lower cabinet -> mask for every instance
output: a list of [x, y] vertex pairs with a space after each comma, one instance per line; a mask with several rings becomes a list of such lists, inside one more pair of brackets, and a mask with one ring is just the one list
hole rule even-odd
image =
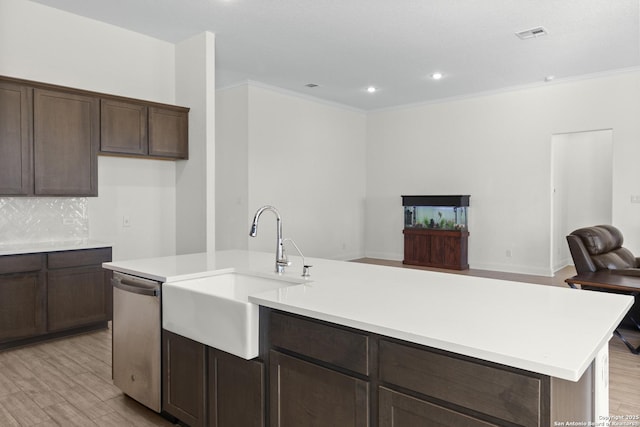
[[369, 385], [366, 381], [325, 368], [272, 350], [270, 357], [270, 400], [271, 418], [270, 427], [303, 426], [350, 426], [365, 427], [369, 425]]
[[263, 363], [259, 360], [246, 360], [210, 347], [163, 329], [162, 335], [163, 347], [163, 411], [192, 427], [204, 426], [219, 427], [232, 427], [236, 426], [257, 427], [264, 426], [264, 374]]
[[192, 427], [205, 426], [206, 369], [206, 346], [197, 342], [165, 330], [163, 330], [162, 335], [163, 386], [162, 399], [163, 410], [173, 416]]
[[264, 426], [264, 409], [265, 405], [264, 390], [264, 363], [258, 360], [246, 360], [222, 351], [208, 347], [208, 398], [207, 402], [208, 414], [208, 426], [213, 427], [245, 426], [250, 427]]
[[500, 426], [541, 427], [568, 420], [593, 420], [593, 369], [589, 368], [578, 382], [572, 382], [444, 351], [326, 322], [267, 308], [261, 308], [261, 324], [267, 325], [262, 351], [269, 359], [269, 392], [270, 426], [412, 427], [435, 426], [478, 427]]
[[434, 404], [384, 387], [379, 387], [379, 427], [413, 427], [436, 426], [477, 427], [488, 427], [492, 426], [499, 427], [500, 425], [487, 422], [472, 417]]
[[110, 282], [110, 272], [101, 268], [101, 263], [111, 261], [111, 248], [101, 248], [88, 250], [56, 252], [47, 255], [47, 317], [48, 331], [52, 332], [70, 329], [96, 323], [105, 323], [112, 318], [112, 288]]
[[29, 254], [0, 257], [0, 344], [20, 339], [41, 335], [46, 332], [46, 284], [42, 270], [43, 256], [39, 254]]
[[99, 328], [105, 328], [112, 315], [112, 303], [110, 279], [110, 273], [102, 269], [101, 264], [111, 260], [111, 248], [94, 249], [0, 256], [0, 349], [21, 345], [52, 337]]

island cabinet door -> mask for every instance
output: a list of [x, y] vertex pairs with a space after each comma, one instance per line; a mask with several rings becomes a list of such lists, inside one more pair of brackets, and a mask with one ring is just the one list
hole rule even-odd
[[208, 347], [208, 427], [263, 427], [265, 422], [264, 415], [264, 364], [258, 359], [246, 360], [222, 351]]
[[324, 426], [365, 427], [369, 425], [369, 386], [368, 382], [271, 350], [270, 358], [270, 427]]
[[391, 390], [384, 387], [379, 387], [379, 427], [413, 427], [436, 426], [477, 427], [489, 427], [493, 426], [497, 427], [500, 425], [479, 420], [475, 418], [402, 393]]
[[163, 387], [162, 394], [162, 410], [177, 418], [191, 427], [201, 427], [205, 426], [206, 368], [206, 346], [200, 343], [170, 332], [163, 329], [162, 334]]
[[488, 420], [501, 420], [500, 425], [514, 425], [526, 427], [540, 427], [548, 416], [548, 408], [545, 403], [547, 397], [541, 393], [548, 387], [548, 382], [540, 375], [499, 367], [495, 365], [458, 357], [454, 355], [381, 339], [379, 343], [379, 374], [381, 382], [393, 388], [398, 387], [434, 401], [446, 402], [446, 406], [454, 408], [469, 415], [480, 414]]

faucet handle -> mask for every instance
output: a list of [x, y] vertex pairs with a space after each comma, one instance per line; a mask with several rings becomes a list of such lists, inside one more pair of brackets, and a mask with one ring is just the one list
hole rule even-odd
[[303, 265], [303, 270], [302, 277], [310, 277], [310, 274], [309, 269], [313, 266], [311, 265]]

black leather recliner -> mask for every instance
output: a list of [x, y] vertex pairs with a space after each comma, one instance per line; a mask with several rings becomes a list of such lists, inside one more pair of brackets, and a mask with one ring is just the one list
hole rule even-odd
[[[610, 270], [616, 273], [634, 276], [638, 276], [640, 282], [640, 258], [636, 257], [627, 249], [622, 247], [623, 241], [622, 233], [617, 228], [610, 225], [598, 225], [578, 229], [566, 236], [577, 273], [595, 272], [601, 270]], [[631, 318], [640, 320], [640, 297], [636, 295], [634, 304], [629, 313]], [[620, 326], [635, 329], [634, 322], [626, 318]], [[583, 286], [583, 289], [598, 290], [587, 286]], [[618, 293], [624, 292], [606, 291]]]

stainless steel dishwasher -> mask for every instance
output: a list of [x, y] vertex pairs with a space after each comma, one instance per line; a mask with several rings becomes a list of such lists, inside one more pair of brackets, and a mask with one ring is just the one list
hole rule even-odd
[[112, 354], [113, 379], [115, 385], [127, 395], [156, 412], [161, 412], [161, 283], [125, 274], [114, 272], [112, 281], [113, 289]]

